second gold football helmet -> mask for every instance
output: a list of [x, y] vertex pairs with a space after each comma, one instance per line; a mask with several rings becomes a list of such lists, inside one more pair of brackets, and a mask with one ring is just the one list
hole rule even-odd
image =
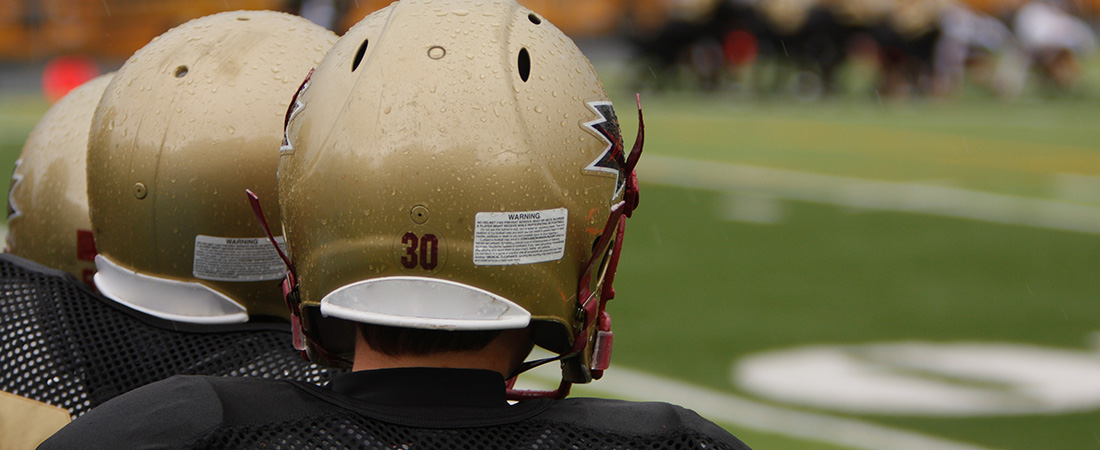
[[333, 33], [300, 17], [269, 11], [236, 11], [193, 20], [162, 34], [132, 56], [118, 71], [97, 108], [89, 141], [88, 170], [90, 213], [98, 248], [96, 285], [104, 295], [136, 309], [171, 320], [200, 323], [240, 322], [252, 315], [287, 316], [277, 280], [282, 279], [283, 265], [257, 225], [243, 193], [247, 188], [269, 195], [268, 220], [279, 220], [275, 199], [275, 174], [285, 108], [301, 81], [337, 39]]

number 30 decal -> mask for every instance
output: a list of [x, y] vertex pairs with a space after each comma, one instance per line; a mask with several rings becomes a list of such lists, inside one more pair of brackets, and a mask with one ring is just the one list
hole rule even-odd
[[415, 269], [418, 265], [425, 270], [432, 271], [438, 266], [439, 245], [437, 237], [433, 234], [426, 234], [421, 237], [410, 231], [403, 235], [401, 242], [405, 245], [406, 255], [401, 258], [401, 262], [406, 269]]

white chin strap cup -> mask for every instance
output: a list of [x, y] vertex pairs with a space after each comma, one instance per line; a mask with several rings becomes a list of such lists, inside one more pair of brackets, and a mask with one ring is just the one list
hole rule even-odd
[[242, 323], [248, 320], [246, 308], [227, 296], [202, 284], [165, 279], [140, 274], [117, 264], [102, 255], [97, 255], [95, 259], [97, 271], [93, 278], [97, 289], [108, 298], [140, 312], [171, 321], [201, 324], [213, 324]]
[[409, 328], [455, 330], [497, 330], [526, 328], [530, 322], [531, 313], [508, 299], [484, 290], [457, 282], [421, 277], [399, 276], [365, 280], [342, 286], [325, 296], [321, 301], [321, 312], [323, 316], [371, 324]]

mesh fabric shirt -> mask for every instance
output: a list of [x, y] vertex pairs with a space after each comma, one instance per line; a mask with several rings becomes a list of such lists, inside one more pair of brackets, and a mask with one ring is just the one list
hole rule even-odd
[[298, 380], [310, 383], [324, 383], [342, 371], [322, 368], [306, 361], [293, 348], [289, 326], [279, 323], [250, 323], [230, 325], [194, 325], [168, 321], [134, 311], [100, 296], [65, 272], [49, 269], [9, 254], [2, 254], [0, 261], [0, 390], [68, 410], [74, 418], [127, 391], [178, 374], [241, 376]]
[[301, 382], [256, 379], [181, 376], [155, 383], [114, 400], [80, 418], [46, 441], [39, 449], [84, 448], [247, 449], [585, 449], [748, 449], [742, 442], [724, 430], [687, 409], [664, 403], [643, 403], [587, 398], [524, 401], [511, 406], [505, 401], [503, 376], [496, 372], [466, 369], [408, 368], [355, 372], [339, 376], [324, 388]]

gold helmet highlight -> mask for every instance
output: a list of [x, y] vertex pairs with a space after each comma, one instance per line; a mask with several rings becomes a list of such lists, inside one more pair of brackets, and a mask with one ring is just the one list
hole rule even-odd
[[283, 227], [292, 258], [289, 302], [303, 323], [299, 343], [315, 361], [333, 364], [351, 354], [355, 322], [424, 329], [487, 330], [531, 327], [534, 343], [560, 355], [566, 382], [588, 382], [606, 367], [611, 334], [603, 303], [613, 295], [610, 286], [625, 218], [636, 205], [637, 184], [633, 172], [641, 142], [627, 159], [614, 109], [588, 60], [568, 37], [536, 13], [509, 0], [479, 2], [402, 0], [367, 17], [341, 38], [302, 87], [290, 107], [278, 178]]
[[102, 75], [83, 84], [70, 92], [49, 109], [31, 132], [15, 165], [8, 200], [8, 231], [5, 251], [56, 269], [62, 270], [91, 285], [95, 268], [94, 257], [96, 253], [89, 213], [86, 184], [86, 158], [88, 137], [93, 113], [105, 89], [112, 77], [114, 73]]
[[199, 323], [241, 322], [254, 315], [287, 316], [277, 279], [282, 279], [283, 265], [258, 226], [242, 193], [248, 188], [269, 196], [268, 219], [279, 220], [275, 199], [275, 174], [286, 106], [302, 80], [336, 40], [335, 34], [302, 18], [272, 11], [235, 11], [194, 19], [161, 35], [133, 55], [117, 73], [96, 109], [89, 141], [88, 176], [91, 219], [98, 249], [96, 285], [104, 295], [138, 310], [171, 320]]

